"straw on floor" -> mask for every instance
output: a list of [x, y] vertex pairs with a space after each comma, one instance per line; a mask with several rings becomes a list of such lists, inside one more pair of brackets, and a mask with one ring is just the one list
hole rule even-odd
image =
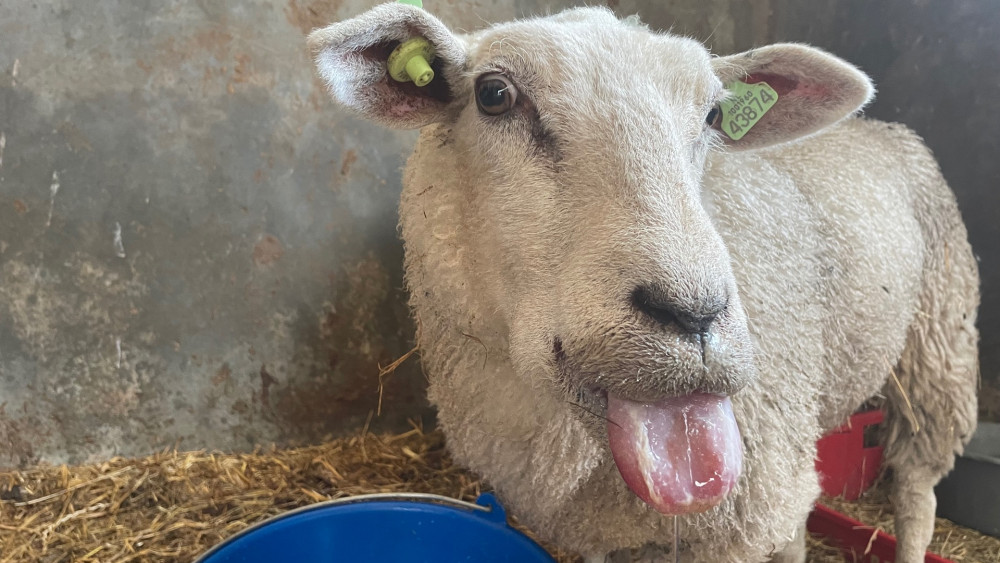
[[[401, 491], [435, 493], [473, 501], [485, 487], [476, 476], [454, 465], [445, 451], [443, 435], [416, 427], [400, 435], [364, 434], [316, 446], [286, 450], [272, 449], [243, 454], [171, 451], [140, 459], [114, 459], [102, 464], [73, 467], [44, 467], [0, 474], [0, 562], [65, 562], [190, 561], [213, 545], [252, 524], [287, 510], [315, 502], [366, 493]], [[1000, 540], [988, 538], [940, 520], [934, 543], [939, 552], [960, 562], [1000, 562]], [[871, 497], [858, 504], [835, 503], [837, 508], [891, 532], [891, 510], [881, 497]], [[840, 562], [844, 559], [834, 550], [812, 540], [810, 562]], [[560, 562], [580, 561], [577, 557], [552, 551]]]

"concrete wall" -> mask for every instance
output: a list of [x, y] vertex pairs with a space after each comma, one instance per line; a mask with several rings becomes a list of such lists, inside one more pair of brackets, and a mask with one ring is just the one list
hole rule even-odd
[[[377, 403], [377, 366], [387, 364], [411, 348], [413, 328], [405, 306], [395, 225], [401, 162], [414, 133], [388, 132], [335, 110], [314, 75], [302, 38], [311, 28], [361, 12], [371, 0], [245, 0], [230, 3], [193, 0], [115, 0], [88, 2], [0, 2], [0, 466], [101, 459], [118, 454], [142, 454], [167, 446], [237, 449], [274, 441], [285, 445], [313, 441], [362, 426]], [[985, 394], [1000, 388], [1000, 276], [997, 235], [1000, 118], [991, 105], [1000, 77], [1000, 16], [979, 2], [790, 2], [611, 0], [621, 14], [639, 12], [650, 24], [707, 39], [717, 53], [727, 53], [772, 40], [812, 40], [855, 61], [875, 76], [883, 93], [872, 114], [909, 123], [926, 136], [960, 195], [986, 279], [983, 316]], [[427, 0], [427, 8], [460, 29], [571, 5], [571, 0]], [[387, 381], [382, 414], [372, 425], [399, 429], [411, 415], [429, 419], [419, 365], [411, 360]]]

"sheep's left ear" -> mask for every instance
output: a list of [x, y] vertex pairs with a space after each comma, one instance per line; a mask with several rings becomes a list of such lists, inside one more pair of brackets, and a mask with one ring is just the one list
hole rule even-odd
[[[854, 66], [817, 48], [798, 44], [777, 44], [735, 55], [715, 59], [712, 64], [716, 74], [726, 86], [740, 82], [751, 85], [763, 82], [772, 88], [778, 97], [773, 106], [750, 128], [735, 135], [728, 133], [727, 107], [723, 104], [723, 117], [716, 126], [722, 130], [725, 144], [735, 150], [755, 149], [793, 140], [813, 134], [857, 112], [873, 98], [874, 88], [869, 78]], [[745, 126], [749, 121], [742, 118], [733, 127]], [[751, 116], [758, 106], [745, 111]], [[759, 106], [759, 102], [754, 102], [750, 93], [749, 101]], [[744, 135], [737, 140], [732, 139], [740, 133]]]
[[[308, 44], [314, 54], [317, 67], [333, 98], [348, 108], [366, 117], [393, 128], [412, 129], [446, 119], [452, 107], [455, 94], [452, 84], [457, 84], [466, 60], [466, 46], [442, 22], [421, 8], [401, 3], [386, 3], [378, 6], [359, 16], [313, 31], [308, 37]], [[427, 86], [417, 87], [413, 82], [398, 82], [388, 75], [387, 58], [402, 41], [418, 36], [427, 39], [433, 46], [436, 53], [432, 68], [436, 76]]]

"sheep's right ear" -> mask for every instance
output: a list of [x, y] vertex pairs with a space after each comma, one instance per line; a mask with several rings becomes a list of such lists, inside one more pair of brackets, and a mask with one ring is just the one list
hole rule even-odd
[[[871, 80], [857, 68], [839, 58], [813, 47], [799, 44], [776, 44], [735, 55], [714, 59], [713, 66], [717, 75], [725, 85], [738, 81], [747, 84], [766, 83], [777, 96], [777, 101], [755, 124], [745, 119], [742, 124], [746, 126], [744, 135], [736, 140], [718, 123], [716, 127], [724, 130], [723, 142], [732, 150], [756, 149], [801, 138], [815, 133], [855, 113], [871, 100], [874, 90]], [[761, 99], [752, 94], [743, 109], [756, 118], [755, 110], [761, 109]], [[742, 125], [733, 119], [730, 124]]]
[[[315, 30], [308, 37], [308, 44], [314, 54], [317, 67], [333, 98], [348, 108], [376, 121], [395, 128], [413, 129], [445, 119], [453, 108], [455, 90], [452, 86], [460, 79], [466, 60], [466, 46], [442, 22], [421, 8], [401, 3], [389, 3], [380, 5], [357, 17]], [[436, 75], [427, 86], [418, 87], [412, 82], [398, 82], [388, 75], [387, 60], [392, 51], [403, 41], [418, 36], [426, 39], [435, 47], [436, 55], [431, 67]]]

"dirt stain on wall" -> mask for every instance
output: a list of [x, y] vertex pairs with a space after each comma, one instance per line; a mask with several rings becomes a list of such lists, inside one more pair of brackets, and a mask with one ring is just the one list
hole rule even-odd
[[271, 387], [279, 382], [267, 371], [266, 366], [262, 364], [259, 372], [261, 383], [261, 391], [260, 396], [262, 405], [265, 409], [270, 408], [270, 391]]
[[261, 237], [254, 247], [252, 256], [254, 263], [258, 266], [267, 266], [279, 260], [284, 254], [284, 249], [279, 240], [272, 235], [268, 234]]
[[[379, 395], [379, 368], [389, 364], [407, 351], [411, 345], [409, 332], [399, 330], [396, 324], [407, 320], [406, 307], [400, 307], [392, 276], [382, 261], [372, 253], [330, 277], [335, 297], [322, 305], [319, 311], [300, 312], [298, 325], [295, 329], [297, 344], [296, 361], [307, 364], [296, 371], [309, 371], [311, 375], [272, 389], [271, 395], [274, 418], [285, 436], [322, 436], [361, 426], [377, 407]], [[405, 423], [407, 416], [414, 416], [420, 405], [425, 405], [423, 382], [415, 358], [395, 376], [384, 389], [383, 406], [384, 417], [372, 423]]]
[[229, 381], [231, 377], [231, 369], [229, 363], [223, 363], [217, 371], [212, 380], [213, 385], [217, 386], [221, 384], [225, 383]]
[[344, 154], [342, 164], [340, 170], [341, 176], [348, 176], [350, 172], [351, 166], [357, 161], [358, 157], [357, 152], [353, 149], [348, 149]]
[[0, 405], [0, 464], [7, 466], [24, 467], [35, 463], [37, 459], [32, 442], [40, 437], [35, 435], [41, 426], [37, 422], [23, 419], [14, 419], [6, 413], [6, 402]]

